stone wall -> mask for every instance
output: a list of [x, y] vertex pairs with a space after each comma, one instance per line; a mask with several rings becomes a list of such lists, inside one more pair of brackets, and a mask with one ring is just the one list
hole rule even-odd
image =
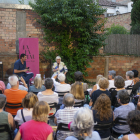
[[109, 17], [107, 17], [107, 20], [105, 24], [105, 28], [110, 28], [112, 24], [116, 24], [114, 25], [118, 24], [125, 27], [127, 30], [130, 30], [131, 26], [130, 27], [131, 21], [131, 13], [125, 13], [127, 14], [122, 14]]

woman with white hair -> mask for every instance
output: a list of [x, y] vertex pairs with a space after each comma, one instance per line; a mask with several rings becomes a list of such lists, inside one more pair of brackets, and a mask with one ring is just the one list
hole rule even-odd
[[57, 75], [61, 73], [62, 73], [66, 74], [68, 71], [68, 70], [65, 64], [63, 64], [65, 63], [61, 61], [61, 57], [59, 56], [57, 56], [56, 59], [56, 61], [53, 65], [53, 69], [54, 75], [58, 74]]
[[127, 87], [131, 85], [134, 85], [133, 79], [134, 75], [134, 72], [132, 71], [127, 71], [126, 74], [126, 78], [127, 80], [125, 82], [125, 87]]
[[65, 139], [66, 140], [85, 140], [83, 139], [88, 140], [101, 140], [100, 136], [99, 136], [98, 132], [94, 131], [93, 130], [94, 123], [92, 111], [89, 109], [85, 107], [84, 108], [80, 108], [76, 113], [74, 116], [74, 117], [73, 121], [71, 125], [71, 129], [74, 130], [74, 136], [70, 136]]
[[29, 87], [29, 92], [39, 92], [47, 90], [46, 89], [44, 85], [42, 85], [42, 78], [40, 76], [36, 76], [34, 80], [34, 85]]
[[[52, 79], [54, 84], [55, 90], [53, 90], [59, 94], [57, 95], [64, 95], [65, 93], [69, 93], [71, 89], [71, 88], [70, 84], [65, 83], [65, 78], [66, 78], [64, 74], [62, 73], [61, 72], [58, 76], [58, 81], [60, 82], [58, 82], [55, 80], [57, 76], [56, 74]], [[59, 104], [62, 104], [63, 97], [62, 99], [60, 96], [59, 100]]]

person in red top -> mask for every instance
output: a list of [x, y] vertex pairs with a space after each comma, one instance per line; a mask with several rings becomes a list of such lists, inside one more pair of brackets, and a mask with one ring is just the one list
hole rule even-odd
[[[19, 84], [18, 77], [15, 75], [11, 76], [8, 78], [9, 84], [10, 82], [11, 87], [10, 89], [6, 89], [4, 92], [5, 97], [6, 96], [8, 104], [9, 103], [14, 103], [12, 104], [22, 103], [22, 99], [25, 97], [28, 92], [23, 90], [20, 90], [19, 88]], [[17, 111], [20, 109], [21, 109], [23, 108], [11, 109], [7, 107], [5, 107], [5, 110], [13, 115], [13, 116], [16, 115]]]
[[34, 107], [33, 110], [32, 120], [26, 122], [22, 124], [19, 128], [19, 130], [14, 140], [21, 140], [22, 137], [22, 140], [53, 140], [53, 138], [52, 134], [53, 130], [51, 126], [47, 124], [48, 118], [47, 120], [48, 116], [49, 112], [50, 112], [50, 108], [46, 101], [39, 101], [41, 102], [37, 102]]

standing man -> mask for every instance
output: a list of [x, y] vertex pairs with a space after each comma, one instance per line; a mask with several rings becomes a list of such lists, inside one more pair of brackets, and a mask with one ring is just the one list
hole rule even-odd
[[31, 79], [32, 78], [34, 74], [32, 73], [28, 74], [25, 72], [30, 71], [32, 71], [28, 68], [26, 68], [26, 60], [27, 58], [25, 54], [21, 54], [20, 57], [21, 58], [17, 60], [14, 65], [14, 74], [19, 75], [17, 76], [21, 77], [21, 75], [27, 84], [29, 89], [29, 79]]
[[65, 62], [61, 62], [61, 58], [62, 57], [58, 56], [56, 57], [56, 61], [53, 65], [53, 69], [54, 75], [58, 75], [58, 74], [62, 73], [66, 74], [68, 71], [68, 70], [65, 64], [63, 63]]

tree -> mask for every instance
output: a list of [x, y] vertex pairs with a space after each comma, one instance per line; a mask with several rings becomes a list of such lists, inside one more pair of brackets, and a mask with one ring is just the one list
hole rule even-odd
[[120, 25], [118, 25], [112, 24], [110, 28], [108, 28], [108, 34], [129, 34], [129, 31], [124, 27]]
[[[42, 27], [44, 32], [44, 38], [47, 42], [51, 43], [53, 42], [57, 44], [56, 46], [55, 44], [55, 49], [48, 46], [46, 47], [46, 51], [43, 51], [43, 54], [48, 61], [49, 58], [53, 62], [55, 61], [55, 57], [58, 55], [60, 56], [67, 66], [69, 71], [67, 74], [67, 78], [69, 82], [73, 82], [74, 76], [74, 72], [78, 70], [82, 72], [86, 77], [87, 75], [86, 68], [90, 66], [89, 62], [93, 62], [92, 57], [93, 55], [97, 55], [98, 51], [99, 48], [105, 45], [103, 41], [105, 40], [105, 34], [103, 34], [105, 21], [101, 17], [105, 11], [105, 10], [101, 8], [98, 4], [94, 4], [92, 0], [36, 0], [36, 4], [30, 3], [30, 4], [33, 9], [40, 17], [38, 20]], [[96, 32], [100, 30], [100, 34]]]
[[133, 2], [133, 7], [131, 13], [131, 24], [132, 28], [131, 26], [131, 32], [129, 33], [134, 34], [140, 34], [140, 0], [132, 0]]

